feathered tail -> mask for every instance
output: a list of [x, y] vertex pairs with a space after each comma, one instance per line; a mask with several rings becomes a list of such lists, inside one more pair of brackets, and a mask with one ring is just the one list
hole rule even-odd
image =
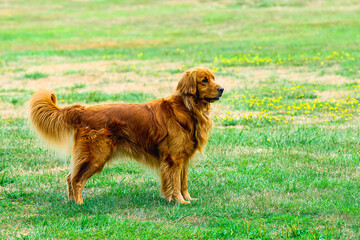
[[57, 148], [66, 148], [69, 144], [69, 139], [73, 136], [74, 130], [76, 125], [80, 123], [80, 115], [84, 107], [77, 105], [70, 106], [63, 108], [59, 108], [56, 104], [57, 99], [55, 93], [50, 90], [40, 90], [34, 94], [30, 102], [30, 122], [32, 126], [43, 139], [48, 143], [55, 146]]

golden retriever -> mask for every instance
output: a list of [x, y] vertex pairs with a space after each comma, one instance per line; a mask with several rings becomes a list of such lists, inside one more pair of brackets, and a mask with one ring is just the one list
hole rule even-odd
[[45, 141], [58, 147], [69, 143], [69, 139], [73, 139], [71, 167], [71, 171], [67, 178], [69, 200], [73, 200], [79, 204], [83, 204], [82, 193], [85, 183], [93, 174], [101, 172], [106, 162], [117, 156], [127, 156], [158, 171], [161, 181], [161, 191], [165, 199], [185, 204], [192, 200], [188, 192], [187, 174], [189, 162], [196, 152], [201, 151], [208, 140], [208, 136], [212, 128], [212, 122], [209, 116], [210, 103], [220, 99], [224, 90], [219, 84], [215, 83], [214, 75], [208, 68], [198, 67], [190, 69], [183, 73], [175, 91], [171, 96], [150, 101], [146, 103], [134, 104], [119, 103], [113, 104], [104, 104], [87, 107], [76, 105], [59, 108], [56, 104], [56, 94], [49, 90], [41, 90], [35, 93], [30, 102], [30, 121], [32, 126]]

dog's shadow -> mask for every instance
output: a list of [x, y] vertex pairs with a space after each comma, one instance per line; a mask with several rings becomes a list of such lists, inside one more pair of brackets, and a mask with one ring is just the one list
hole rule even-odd
[[149, 189], [149, 183], [144, 183], [142, 184], [137, 184], [136, 187], [128, 186], [126, 191], [121, 191], [121, 188], [107, 188], [103, 190], [84, 189], [84, 204], [79, 205], [74, 202], [67, 199], [67, 192], [60, 188], [47, 192], [46, 194], [42, 193], [37, 193], [30, 198], [37, 201], [37, 205], [42, 206], [38, 209], [41, 214], [61, 215], [67, 217], [82, 215], [97, 215], [117, 213], [121, 215], [128, 214], [129, 210], [133, 209], [155, 209], [168, 208], [172, 209], [179, 204], [173, 202], [169, 203], [160, 196], [158, 185], [155, 184]]

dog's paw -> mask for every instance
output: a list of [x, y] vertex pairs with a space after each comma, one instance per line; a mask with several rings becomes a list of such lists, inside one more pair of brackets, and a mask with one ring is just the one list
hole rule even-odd
[[173, 196], [172, 199], [173, 200], [177, 203], [182, 204], [190, 204], [190, 202], [184, 199], [182, 195], [178, 195], [180, 196]]
[[185, 200], [192, 201], [197, 201], [199, 199], [197, 198], [190, 198]]
[[176, 203], [183, 204], [190, 204], [190, 201], [182, 200], [177, 200]]
[[182, 192], [182, 196], [183, 196], [185, 200], [190, 201], [196, 201], [199, 199], [190, 197], [189, 193], [186, 191], [187, 192]]

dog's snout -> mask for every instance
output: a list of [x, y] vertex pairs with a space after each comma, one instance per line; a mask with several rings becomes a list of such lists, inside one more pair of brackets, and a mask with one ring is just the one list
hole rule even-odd
[[222, 94], [224, 90], [224, 88], [222, 87], [217, 88], [217, 90]]

